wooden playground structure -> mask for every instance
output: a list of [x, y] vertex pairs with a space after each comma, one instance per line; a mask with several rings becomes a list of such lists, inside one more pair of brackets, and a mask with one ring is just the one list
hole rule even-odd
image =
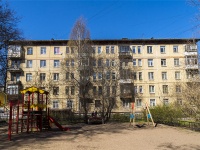
[[40, 131], [40, 132], [47, 129], [50, 129], [50, 122], [54, 123], [60, 130], [64, 131], [69, 130], [69, 128], [63, 127], [53, 118], [49, 116], [49, 108], [47, 107], [48, 101], [48, 96], [49, 92], [46, 91], [35, 87], [31, 87], [26, 89], [21, 90], [21, 93], [23, 96], [22, 100], [13, 101], [9, 101], [10, 111], [9, 115], [8, 132], [8, 139], [11, 140], [11, 134], [15, 133], [18, 134], [20, 129], [20, 132], [27, 132], [27, 133], [31, 132]]

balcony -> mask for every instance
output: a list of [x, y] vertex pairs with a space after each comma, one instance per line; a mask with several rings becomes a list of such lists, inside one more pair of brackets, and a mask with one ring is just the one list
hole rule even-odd
[[120, 94], [120, 98], [132, 98], [132, 93], [131, 92], [127, 92], [125, 93], [121, 92]]
[[11, 72], [22, 72], [22, 70], [20, 66], [21, 65], [11, 65], [7, 70]]
[[132, 80], [130, 79], [121, 79], [120, 78], [119, 83], [132, 83]]
[[198, 69], [198, 65], [197, 64], [195, 65], [187, 65], [186, 63], [186, 69]]
[[197, 52], [197, 45], [193, 44], [189, 44], [185, 46], [185, 51], [188, 52]]
[[131, 52], [129, 51], [125, 51], [127, 52], [119, 52], [119, 59], [131, 59], [132, 57]]
[[23, 57], [22, 52], [22, 48], [19, 46], [9, 46], [8, 51], [8, 58], [15, 59], [22, 59], [22, 55]]

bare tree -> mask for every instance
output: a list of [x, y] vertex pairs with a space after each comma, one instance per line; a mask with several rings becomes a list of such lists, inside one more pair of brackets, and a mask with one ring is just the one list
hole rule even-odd
[[19, 18], [15, 17], [15, 13], [9, 7], [7, 3], [5, 3], [1, 0], [0, 1], [0, 85], [4, 85], [4, 87], [5, 87], [7, 75], [8, 62], [7, 59], [8, 58], [7, 53], [8, 46], [10, 41], [17, 40], [21, 39], [21, 33], [17, 27], [17, 23], [19, 20]]
[[79, 111], [83, 111], [85, 116], [85, 121], [87, 121], [87, 117], [89, 106], [90, 101], [91, 103], [91, 77], [93, 73], [93, 69], [91, 65], [92, 61], [92, 54], [93, 50], [91, 46], [90, 35], [90, 33], [86, 26], [86, 22], [84, 18], [80, 17], [76, 22], [73, 28], [72, 29], [70, 37], [69, 45], [71, 49], [71, 54], [73, 58], [66, 57], [68, 58], [64, 59], [66, 60], [66, 66], [68, 61], [74, 59], [72, 60], [76, 61], [75, 66], [76, 70], [74, 70], [66, 69], [66, 73], [70, 73], [70, 77], [76, 82], [72, 82], [78, 89], [79, 87]]

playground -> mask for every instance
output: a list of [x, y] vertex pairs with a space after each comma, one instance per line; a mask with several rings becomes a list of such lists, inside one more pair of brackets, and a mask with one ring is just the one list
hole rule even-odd
[[3, 134], [4, 133], [0, 134], [0, 149], [5, 150], [9, 149], [10, 150], [33, 150], [31, 149], [37, 150], [41, 149], [56, 150], [54, 149], [61, 150], [69, 149], [72, 150], [114, 150], [133, 150], [131, 149], [144, 150], [146, 149], [151, 150], [176, 150], [174, 149], [183, 150], [185, 149], [190, 150], [198, 150], [200, 146], [200, 142], [199, 141], [200, 137], [200, 133], [185, 129], [158, 124], [156, 128], [152, 126], [148, 126], [144, 128], [138, 128], [133, 126], [129, 126], [129, 123], [107, 123], [109, 124], [94, 125], [78, 124], [72, 128], [68, 131], [61, 131], [55, 127], [50, 131], [42, 132], [38, 132], [26, 134], [27, 133], [13, 135], [13, 140], [8, 142], [7, 137], [7, 133]]

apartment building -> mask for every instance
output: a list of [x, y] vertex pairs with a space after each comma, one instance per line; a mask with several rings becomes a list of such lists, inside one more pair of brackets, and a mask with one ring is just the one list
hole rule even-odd
[[[18, 41], [12, 42], [8, 50], [8, 62], [9, 66], [7, 74], [7, 88], [8, 100], [21, 99], [19, 90], [27, 87], [34, 86], [46, 89], [50, 92], [49, 96], [50, 100], [49, 107], [57, 109], [71, 109], [76, 112], [81, 111], [81, 98], [88, 98], [88, 105], [90, 105], [90, 110], [96, 110], [104, 104], [105, 94], [109, 98], [116, 98], [116, 105], [112, 111], [123, 112], [129, 112], [131, 107], [131, 102], [135, 102], [135, 110], [139, 112], [144, 108], [146, 103], [150, 106], [154, 106], [160, 104], [168, 104], [172, 102], [177, 102], [181, 104], [184, 100], [178, 97], [173, 93], [181, 93], [181, 83], [186, 82], [193, 76], [198, 73], [198, 54], [197, 45], [198, 39], [125, 39], [111, 40], [92, 40], [92, 51], [88, 55], [85, 53], [78, 54], [77, 48], [68, 44], [69, 40], [48, 40], [26, 41]], [[92, 68], [92, 71], [88, 71], [87, 67]], [[80, 74], [89, 72], [90, 75]], [[90, 89], [87, 90], [88, 85], [90, 85]], [[84, 59], [89, 57], [93, 59]]]

